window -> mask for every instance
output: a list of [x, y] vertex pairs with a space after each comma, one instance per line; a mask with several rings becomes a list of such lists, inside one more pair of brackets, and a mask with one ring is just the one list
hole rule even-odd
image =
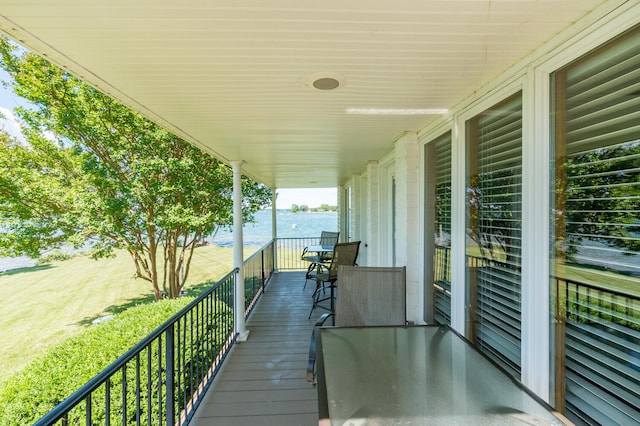
[[556, 407], [577, 424], [632, 424], [640, 417], [640, 209], [640, 28], [631, 32], [560, 70], [552, 75], [552, 112], [555, 186], [552, 190], [554, 232], [552, 256], [552, 308], [556, 316], [554, 333], [556, 358], [555, 393]]
[[426, 306], [430, 306], [427, 321], [434, 321], [440, 324], [451, 324], [451, 267], [450, 263], [451, 241], [451, 163], [452, 159], [451, 146], [452, 142], [451, 133], [449, 132], [432, 141], [426, 145], [425, 158], [426, 217], [425, 227], [427, 238], [426, 257], [427, 261], [425, 263], [427, 280], [425, 293], [429, 293], [426, 302]]
[[467, 138], [466, 210], [467, 230], [466, 238], [467, 272], [467, 299], [468, 313], [466, 335], [476, 347], [515, 378], [520, 379], [521, 303], [521, 217], [522, 173], [522, 94], [518, 93], [466, 122]]

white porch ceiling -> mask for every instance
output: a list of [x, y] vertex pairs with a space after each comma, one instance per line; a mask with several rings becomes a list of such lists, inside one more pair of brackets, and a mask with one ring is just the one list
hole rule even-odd
[[[305, 0], [83, 0], [0, 0], [0, 31], [37, 52], [224, 161], [245, 160], [243, 171], [257, 180], [277, 188], [332, 187], [342, 184], [354, 173], [361, 173], [369, 160], [377, 160], [393, 150], [393, 141], [404, 132], [420, 131], [434, 116], [412, 115], [347, 115], [347, 108], [450, 108], [603, 2], [598, 0], [328, 0], [318, 3]], [[310, 76], [319, 72], [336, 72], [345, 77], [344, 85], [334, 91], [320, 91], [310, 86]], [[607, 2], [612, 8], [624, 1]]]

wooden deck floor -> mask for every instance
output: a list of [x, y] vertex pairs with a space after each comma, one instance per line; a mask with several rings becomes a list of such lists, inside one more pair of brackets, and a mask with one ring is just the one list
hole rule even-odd
[[190, 424], [195, 426], [216, 425], [290, 425], [301, 426], [318, 424], [317, 395], [316, 388], [306, 381], [306, 368], [310, 335], [315, 320], [322, 312], [316, 310], [310, 321], [308, 317], [311, 306], [311, 297], [315, 284], [310, 282], [303, 292], [304, 272], [282, 272], [274, 275], [266, 290], [247, 322], [247, 328], [250, 332], [248, 341], [234, 345], [214, 383], [208, 391]]

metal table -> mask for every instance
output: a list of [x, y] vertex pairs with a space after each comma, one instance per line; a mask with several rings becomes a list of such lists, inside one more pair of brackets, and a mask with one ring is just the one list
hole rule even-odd
[[321, 328], [317, 334], [317, 367], [320, 425], [534, 425], [563, 425], [562, 421], [551, 412], [549, 407], [504, 373], [447, 326], [415, 326], [403, 327]]
[[306, 247], [306, 251], [309, 252], [323, 253], [325, 252], [329, 254], [333, 253], [334, 246], [324, 245], [310, 245]]

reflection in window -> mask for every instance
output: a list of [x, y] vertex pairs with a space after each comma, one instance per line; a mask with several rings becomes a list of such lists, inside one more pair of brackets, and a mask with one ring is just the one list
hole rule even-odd
[[427, 272], [426, 276], [430, 277], [427, 283], [427, 291], [432, 291], [433, 297], [433, 320], [440, 324], [451, 324], [451, 264], [450, 260], [451, 242], [451, 133], [449, 132], [427, 144], [425, 153], [426, 175], [425, 185], [427, 193], [427, 204], [426, 208], [427, 216], [425, 229], [427, 233]]
[[555, 186], [553, 190], [554, 249], [552, 253], [552, 308], [556, 317], [554, 332], [555, 370], [555, 400], [557, 408], [578, 424], [633, 424], [640, 416], [640, 279], [640, 98], [640, 28], [556, 72], [552, 77], [552, 101]]
[[467, 215], [467, 233], [466, 237], [468, 326], [466, 332], [469, 339], [484, 353], [516, 378], [520, 378], [521, 288], [521, 218], [522, 170], [522, 95], [519, 93], [475, 117], [467, 122]]

